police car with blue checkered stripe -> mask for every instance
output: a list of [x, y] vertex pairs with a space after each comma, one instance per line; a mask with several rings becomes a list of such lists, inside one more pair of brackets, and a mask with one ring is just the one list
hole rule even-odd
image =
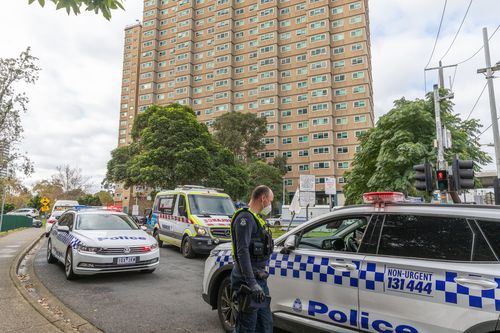
[[159, 249], [156, 239], [137, 226], [126, 214], [99, 208], [78, 208], [67, 210], [60, 218], [50, 231], [47, 247], [47, 262], [54, 263], [61, 261], [65, 266], [65, 274], [67, 279], [72, 279], [80, 275], [86, 275], [109, 272], [134, 271], [140, 271], [151, 274], [159, 264]]
[[[500, 209], [490, 206], [413, 204], [404, 202], [404, 195], [396, 192], [378, 192], [364, 194], [365, 205], [343, 207], [306, 222], [275, 240], [276, 247], [268, 263], [268, 283], [272, 299], [271, 304], [275, 327], [294, 332], [348, 332], [445, 333], [500, 333]], [[219, 312], [219, 318], [226, 331], [231, 331], [234, 326], [236, 306], [232, 300], [229, 278], [233, 263], [230, 244], [222, 244], [213, 250], [206, 262], [203, 284], [203, 299]]]

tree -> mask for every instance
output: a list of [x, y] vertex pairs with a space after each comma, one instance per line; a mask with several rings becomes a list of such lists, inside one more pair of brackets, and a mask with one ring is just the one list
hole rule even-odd
[[50, 205], [52, 206], [54, 202], [58, 199], [63, 199], [64, 191], [61, 185], [53, 182], [49, 180], [42, 180], [35, 183], [32, 189], [33, 192], [39, 194], [40, 196], [47, 197], [50, 201]]
[[[436, 136], [435, 131], [435, 119], [433, 97], [430, 93], [425, 100], [418, 99], [414, 101], [409, 101], [403, 98], [394, 102], [394, 108], [379, 119], [376, 126], [360, 138], [360, 151], [355, 155], [351, 171], [345, 175], [348, 183], [343, 187], [347, 204], [359, 203], [362, 199], [362, 193], [372, 191], [399, 191], [411, 195], [417, 194], [414, 184], [414, 175], [413, 166], [427, 160], [436, 165], [436, 153], [433, 143]], [[461, 159], [471, 159], [475, 161], [477, 166], [484, 165], [491, 161], [491, 157], [480, 150], [479, 141], [479, 135], [481, 126], [476, 119], [462, 120], [452, 111], [453, 103], [444, 99], [441, 103], [441, 113], [442, 123], [452, 132], [453, 148], [446, 152], [446, 158], [450, 163], [452, 158], [457, 153]], [[439, 93], [444, 96], [448, 91], [443, 90]]]
[[218, 142], [232, 151], [235, 156], [241, 156], [244, 161], [248, 164], [256, 156], [257, 152], [265, 147], [261, 140], [267, 132], [267, 122], [265, 118], [260, 118], [251, 113], [229, 112], [217, 117], [214, 126], [214, 137]]
[[12, 170], [20, 169], [28, 176], [33, 170], [32, 164], [27, 157], [19, 152], [16, 146], [22, 139], [22, 135], [23, 129], [21, 123], [21, 114], [27, 111], [29, 100], [27, 96], [22, 92], [18, 92], [15, 86], [18, 84], [34, 84], [38, 78], [38, 73], [40, 69], [35, 64], [38, 59], [30, 54], [29, 46], [18, 58], [0, 58], [0, 146], [8, 147], [8, 154], [7, 162]]
[[[65, 9], [69, 16], [72, 10], [75, 15], [80, 14], [80, 10], [83, 4], [86, 11], [94, 11], [97, 15], [100, 11], [107, 20], [111, 20], [111, 10], [124, 9], [122, 0], [49, 0], [56, 5], [57, 10], [61, 9]], [[38, 3], [43, 7], [44, 7], [46, 0], [38, 0]], [[34, 0], [28, 0], [29, 5], [36, 1]]]
[[234, 155], [226, 148], [215, 142], [208, 131], [206, 125], [198, 122], [194, 113], [189, 107], [176, 104], [171, 104], [167, 106], [152, 106], [136, 118], [132, 130], [133, 143], [127, 146], [115, 149], [112, 153], [112, 157], [107, 166], [106, 183], [124, 183], [125, 187], [140, 185], [155, 188], [172, 188], [180, 184], [193, 184], [222, 187], [235, 199], [242, 195], [247, 183], [245, 170], [235, 159]]
[[108, 205], [112, 205], [114, 201], [113, 198], [109, 192], [105, 191], [100, 191], [96, 193], [95, 192], [94, 196], [98, 197], [101, 203], [101, 204], [106, 206]]
[[40, 209], [42, 205], [40, 201], [41, 200], [41, 196], [37, 194], [38, 195], [33, 196], [27, 204], [27, 207], [34, 208], [38, 210], [40, 210]]
[[67, 164], [65, 165], [61, 165], [56, 167], [57, 173], [53, 175], [51, 180], [52, 184], [59, 185], [62, 189], [64, 193], [69, 193], [86, 192], [91, 186], [90, 177], [83, 175], [81, 168], [74, 168]]
[[102, 206], [102, 204], [100, 199], [98, 196], [89, 194], [86, 194], [86, 195], [79, 197], [77, 200], [80, 205], [97, 206]]
[[5, 214], [16, 209], [16, 207], [13, 203], [7, 202], [4, 205], [4, 214]]
[[282, 201], [283, 182], [282, 177], [280, 170], [272, 165], [268, 164], [263, 161], [257, 160], [248, 165], [248, 171], [250, 180], [246, 200], [249, 201], [249, 196], [251, 192], [256, 186], [261, 185], [266, 185], [271, 188], [274, 194], [274, 202], [275, 204]]

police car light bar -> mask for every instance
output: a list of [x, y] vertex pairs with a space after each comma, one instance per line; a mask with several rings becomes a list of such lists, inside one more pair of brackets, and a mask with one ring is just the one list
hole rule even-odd
[[404, 194], [400, 192], [368, 192], [370, 193], [365, 193], [363, 196], [363, 201], [366, 203], [381, 203], [400, 202], [404, 202], [405, 198]]

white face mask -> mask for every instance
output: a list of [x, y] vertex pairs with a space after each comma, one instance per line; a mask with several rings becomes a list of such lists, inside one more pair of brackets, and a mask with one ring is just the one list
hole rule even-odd
[[269, 205], [263, 208], [260, 212], [260, 213], [262, 216], [266, 216], [270, 213], [272, 209], [272, 205], [270, 203]]

